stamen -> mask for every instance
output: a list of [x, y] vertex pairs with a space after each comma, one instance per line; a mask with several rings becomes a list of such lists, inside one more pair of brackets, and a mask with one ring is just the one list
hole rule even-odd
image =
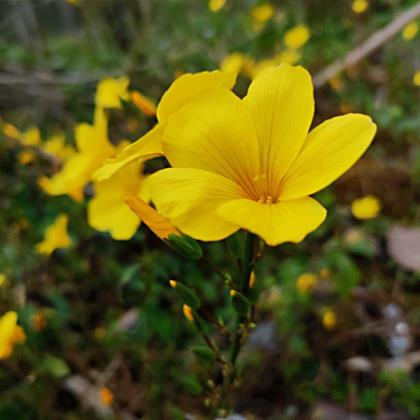
[[265, 202], [267, 203], [265, 204], [272, 204], [273, 202], [272, 196], [270, 195], [268, 195]]

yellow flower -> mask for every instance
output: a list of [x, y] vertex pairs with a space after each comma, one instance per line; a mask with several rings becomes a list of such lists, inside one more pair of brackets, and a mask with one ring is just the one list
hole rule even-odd
[[351, 209], [353, 216], [358, 219], [362, 220], [375, 218], [380, 212], [381, 208], [381, 204], [379, 200], [375, 196], [371, 195], [367, 195], [367, 196], [357, 199], [352, 202]]
[[313, 288], [316, 283], [318, 279], [318, 278], [315, 274], [311, 273], [304, 273], [298, 277], [296, 285], [297, 289], [302, 293], [308, 293]]
[[246, 58], [243, 54], [236, 52], [234, 52], [225, 57], [220, 64], [220, 68], [223, 72], [230, 73], [239, 74], [241, 71], [244, 65]]
[[186, 317], [188, 321], [192, 321], [194, 320], [193, 315], [192, 308], [185, 304], [183, 306], [183, 313], [185, 317]]
[[364, 13], [367, 9], [369, 5], [368, 0], [354, 0], [352, 4], [352, 8], [353, 12], [359, 14]]
[[9, 357], [13, 353], [13, 348], [15, 344], [25, 342], [26, 336], [22, 328], [17, 325], [17, 313], [13, 311], [9, 311], [0, 318], [0, 359], [4, 359]]
[[416, 71], [413, 77], [413, 83], [415, 86], [419, 86], [420, 88], [420, 70], [418, 71]]
[[53, 135], [45, 141], [40, 144], [40, 149], [45, 153], [54, 157], [60, 161], [66, 160], [75, 153], [75, 150], [70, 146], [66, 144], [65, 137], [63, 133], [58, 133]]
[[100, 399], [102, 404], [106, 406], [108, 406], [112, 405], [114, 398], [114, 396], [110, 389], [106, 387], [104, 387], [100, 389]]
[[336, 326], [337, 320], [337, 316], [335, 311], [331, 308], [325, 308], [322, 315], [322, 322], [323, 326], [327, 329], [332, 329]]
[[180, 235], [180, 232], [165, 218], [160, 215], [156, 210], [151, 207], [137, 196], [132, 194], [127, 194], [125, 197], [125, 202], [130, 208], [149, 228], [153, 233], [161, 239], [164, 240], [168, 239], [170, 234]]
[[17, 157], [20, 164], [25, 165], [34, 161], [35, 161], [36, 157], [36, 153], [32, 150], [21, 150], [18, 154], [18, 156]]
[[407, 41], [412, 40], [417, 34], [418, 30], [418, 26], [417, 22], [413, 21], [404, 26], [402, 33], [402, 37]]
[[310, 32], [308, 27], [304, 25], [297, 25], [286, 32], [283, 37], [283, 41], [285, 45], [289, 48], [294, 49], [298, 49], [306, 44], [310, 37]]
[[95, 103], [97, 107], [102, 108], [112, 108], [121, 109], [121, 99], [127, 100], [129, 96], [127, 90], [129, 83], [129, 79], [126, 77], [122, 77], [118, 78], [108, 78], [101, 80], [98, 84], [95, 99]]
[[94, 183], [95, 197], [89, 201], [87, 210], [88, 222], [90, 226], [100, 231], [108, 231], [115, 240], [126, 240], [131, 238], [135, 233], [140, 224], [140, 220], [130, 209], [124, 201], [125, 196], [128, 194], [139, 196], [146, 201], [150, 200], [147, 179], [142, 174], [142, 169], [138, 162], [132, 162], [108, 179]]
[[16, 140], [20, 137], [21, 133], [19, 129], [13, 125], [9, 123], [4, 123], [2, 127], [2, 130], [3, 132], [6, 136]]
[[225, 4], [226, 0], [209, 0], [208, 5], [209, 10], [215, 13], [221, 10]]
[[271, 19], [274, 13], [274, 8], [271, 3], [266, 2], [253, 7], [251, 10], [251, 15], [255, 22], [258, 23], [262, 24], [266, 22], [270, 19]]
[[107, 158], [115, 155], [116, 151], [113, 145], [109, 142], [107, 132], [107, 121], [103, 109], [97, 109], [95, 114], [94, 124], [81, 123], [76, 126], [75, 135], [77, 152], [72, 154], [68, 160], [66, 160], [61, 170], [55, 174], [52, 178], [40, 178], [39, 184], [47, 194], [54, 195], [60, 195], [67, 194], [77, 200], [83, 199], [83, 191], [86, 184], [90, 182], [93, 173], [103, 162]]
[[49, 255], [55, 250], [59, 248], [66, 248], [71, 245], [71, 240], [67, 232], [68, 216], [64, 214], [60, 214], [56, 219], [46, 230], [44, 240], [36, 245], [36, 249], [38, 253]]
[[305, 69], [284, 64], [264, 71], [252, 83], [243, 101], [226, 88], [215, 88], [185, 105], [167, 121], [163, 136], [163, 151], [172, 167], [158, 171], [150, 177], [152, 199], [159, 213], [170, 220], [180, 230], [196, 239], [207, 241], [222, 240], [242, 228], [259, 235], [268, 244], [273, 246], [285, 242], [299, 242], [325, 220], [326, 210], [315, 200], [309, 196], [323, 189], [351, 167], [370, 145], [377, 127], [367, 115], [353, 114], [336, 117], [326, 121], [308, 133], [314, 113], [313, 87], [310, 75]]
[[203, 72], [195, 74], [184, 74], [175, 80], [162, 97], [157, 108], [157, 114], [158, 124], [150, 131], [120, 152], [115, 159], [108, 159], [103, 165], [94, 175], [94, 179], [100, 181], [108, 178], [124, 166], [133, 161], [138, 160], [144, 160], [163, 155], [162, 144], [162, 132], [170, 116], [187, 103], [213, 89], [219, 87], [231, 88], [235, 82], [236, 75], [219, 71]]
[[4, 285], [5, 284], [7, 279], [5, 275], [6, 274], [0, 273], [0, 287]]
[[295, 64], [300, 60], [301, 56], [301, 54], [297, 51], [293, 49], [286, 49], [278, 54], [276, 57], [277, 62], [276, 64], [286, 63], [289, 64]]
[[25, 132], [20, 133], [19, 140], [22, 145], [29, 146], [36, 146], [40, 144], [41, 140], [41, 136], [39, 128], [35, 127], [32, 127], [27, 130], [23, 131]]
[[137, 91], [132, 91], [130, 95], [131, 102], [142, 112], [147, 116], [148, 116], [152, 117], [156, 115], [156, 105], [149, 99]]

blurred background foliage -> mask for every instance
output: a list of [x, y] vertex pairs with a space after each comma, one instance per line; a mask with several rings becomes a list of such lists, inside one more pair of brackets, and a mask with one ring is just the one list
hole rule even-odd
[[[3, 125], [12, 124], [23, 131], [37, 127], [43, 140], [58, 132], [64, 133], [68, 144], [74, 144], [74, 124], [92, 120], [96, 83], [106, 77], [129, 76], [130, 85], [155, 102], [178, 74], [218, 68], [233, 52], [255, 63], [271, 60], [285, 49], [284, 34], [290, 29], [303, 24], [311, 35], [298, 50], [298, 61], [314, 74], [342, 56], [416, 2], [409, 0], [342, 1], [290, 0], [263, 2], [255, 0], [206, 1], [202, 0], [36, 0], [0, 1], [0, 110], [4, 133], [0, 133], [0, 314], [16, 309], [26, 337], [0, 364], [0, 419], [117, 418], [183, 419], [189, 413], [204, 416], [207, 412], [204, 402], [210, 391], [207, 379], [221, 380], [193, 356], [191, 346], [203, 344], [182, 312], [182, 303], [167, 282], [174, 278], [195, 289], [206, 310], [228, 326], [234, 316], [227, 287], [206, 265], [182, 260], [142, 226], [130, 241], [114, 241], [108, 234], [95, 231], [86, 224], [86, 201], [93, 191], [87, 186], [84, 203], [77, 203], [68, 196], [50, 197], [38, 186], [37, 178], [56, 172], [57, 165], [41, 154], [28, 161], [22, 154], [28, 147], [11, 139]], [[356, 412], [363, 418], [420, 419], [420, 383], [419, 234], [420, 162], [419, 69], [419, 37], [413, 25], [356, 65], [345, 70], [316, 91], [316, 122], [351, 111], [370, 114], [379, 127], [375, 142], [363, 159], [343, 178], [317, 197], [329, 209], [328, 221], [302, 244], [266, 249], [264, 263], [257, 265], [255, 291], [258, 297], [256, 327], [247, 342], [240, 360], [242, 378], [235, 392], [235, 411], [251, 418], [305, 418], [344, 419]], [[128, 102], [120, 109], [109, 112], [110, 139], [136, 139], [153, 126], [153, 121]], [[47, 257], [36, 253], [35, 245], [42, 240], [46, 228], [61, 214], [67, 214], [71, 246]], [[234, 275], [235, 257], [227, 244], [204, 245], [205, 254], [223, 270]], [[251, 77], [243, 70], [234, 89], [243, 96]], [[372, 195], [374, 202], [362, 202], [357, 210], [355, 200]], [[163, 161], [149, 163], [145, 171], [151, 171], [163, 165]]]

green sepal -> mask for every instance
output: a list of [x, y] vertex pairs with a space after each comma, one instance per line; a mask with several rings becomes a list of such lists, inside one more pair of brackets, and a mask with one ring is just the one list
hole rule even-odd
[[167, 242], [172, 249], [185, 258], [196, 261], [202, 258], [203, 254], [202, 249], [200, 245], [197, 241], [190, 237], [183, 235], [169, 234]]

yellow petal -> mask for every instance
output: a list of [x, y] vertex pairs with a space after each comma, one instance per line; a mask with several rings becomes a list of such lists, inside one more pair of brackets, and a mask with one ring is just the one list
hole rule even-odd
[[375, 196], [371, 195], [367, 195], [367, 196], [357, 199], [352, 202], [351, 209], [353, 216], [361, 220], [371, 219], [376, 217], [380, 212], [381, 208], [381, 204], [379, 200]]
[[150, 206], [144, 201], [138, 197], [132, 194], [127, 194], [124, 199], [126, 203], [130, 208], [153, 232], [157, 236], [162, 239], [168, 239], [170, 234], [180, 235], [180, 233], [169, 221], [169, 220], [160, 215], [157, 211]]
[[146, 97], [138, 91], [132, 91], [130, 95], [130, 98], [133, 104], [142, 112], [147, 116], [151, 117], [156, 115], [156, 105], [150, 99]]
[[157, 124], [154, 128], [142, 137], [122, 150], [115, 158], [105, 160], [103, 164], [93, 175], [93, 179], [97, 181], [101, 181], [109, 178], [127, 164], [136, 160], [142, 161], [163, 155], [162, 146], [162, 124]]
[[266, 175], [268, 179], [268, 188], [274, 195], [281, 179], [297, 155], [307, 135], [313, 117], [314, 109], [313, 87], [309, 73], [300, 66], [295, 67], [283, 63], [281, 66], [270, 68], [260, 73], [252, 83], [244, 100], [251, 112], [259, 143], [261, 167], [261, 173]]
[[283, 38], [284, 44], [289, 48], [294, 49], [298, 49], [305, 45], [309, 39], [310, 35], [310, 31], [308, 27], [304, 25], [297, 25], [286, 32]]
[[324, 220], [326, 216], [326, 210], [315, 200], [309, 197], [283, 202], [279, 202], [275, 204], [264, 204], [254, 201], [246, 199], [240, 199], [231, 201], [222, 205], [218, 208], [217, 213], [226, 220], [254, 233], [261, 237], [268, 245], [273, 246], [286, 242], [292, 242], [296, 243], [303, 240], [305, 236], [317, 228]]
[[127, 89], [129, 84], [129, 79], [126, 77], [121, 77], [117, 78], [108, 78], [101, 80], [98, 84], [95, 99], [95, 103], [97, 107], [104, 108], [121, 108], [121, 99], [127, 99], [128, 97]]
[[232, 88], [236, 79], [236, 74], [232, 73], [225, 73], [217, 70], [210, 72], [202, 72], [194, 74], [185, 74], [176, 79], [169, 88], [163, 95], [157, 109], [157, 117], [160, 122], [166, 122], [170, 115], [171, 115], [178, 110], [185, 104], [196, 97], [200, 96], [209, 91], [220, 87], [224, 87], [228, 89]]
[[165, 155], [173, 167], [202, 169], [221, 175], [234, 181], [239, 185], [252, 197], [258, 199], [253, 179], [259, 172], [258, 147], [255, 132], [249, 112], [243, 102], [230, 91], [226, 89], [219, 89], [192, 101], [169, 119], [164, 131], [163, 147]]
[[64, 214], [60, 214], [56, 219], [46, 230], [45, 233], [44, 240], [35, 246], [36, 250], [41, 254], [49, 255], [55, 250], [59, 248], [65, 248], [71, 245], [71, 240], [67, 232], [68, 216]]
[[[138, 195], [144, 180], [140, 172], [141, 168], [139, 162], [133, 162], [122, 169], [106, 180], [94, 183], [95, 197], [88, 203], [88, 224], [99, 231], [108, 231], [115, 240], [126, 240], [131, 238], [135, 233], [140, 223], [139, 218], [129, 209], [124, 200], [125, 195], [129, 193], [134, 195]], [[146, 197], [143, 192], [144, 199], [149, 200], [148, 193]]]
[[6, 358], [12, 353], [13, 347], [11, 341], [16, 326], [17, 320], [17, 313], [13, 311], [9, 311], [0, 318], [0, 359]]
[[238, 226], [222, 219], [215, 213], [215, 209], [222, 204], [233, 199], [243, 197], [243, 193], [240, 187], [232, 181], [217, 174], [197, 169], [168, 168], [157, 172], [150, 177], [151, 184], [152, 198], [159, 213], [170, 220], [172, 224], [188, 235], [196, 239], [208, 241], [220, 240], [225, 238], [237, 230]]
[[321, 124], [310, 132], [301, 151], [282, 181], [282, 190], [280, 200], [290, 200], [309, 195], [321, 190], [335, 180], [352, 166], [361, 156], [369, 146], [376, 132], [376, 126], [368, 116], [360, 114], [350, 114], [330, 119]]

